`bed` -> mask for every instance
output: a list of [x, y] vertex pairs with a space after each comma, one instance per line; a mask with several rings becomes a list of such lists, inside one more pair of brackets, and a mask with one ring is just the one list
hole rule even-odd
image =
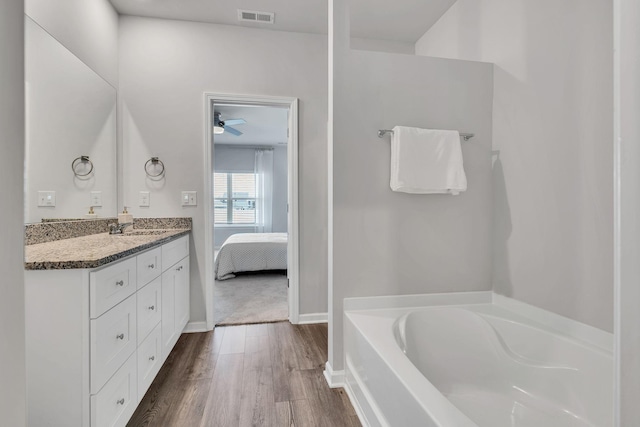
[[225, 280], [235, 277], [235, 273], [270, 270], [287, 270], [287, 233], [242, 233], [232, 235], [223, 243], [214, 262], [215, 280]]

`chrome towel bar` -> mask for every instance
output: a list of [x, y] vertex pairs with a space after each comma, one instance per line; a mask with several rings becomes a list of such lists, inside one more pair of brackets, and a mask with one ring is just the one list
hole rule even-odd
[[[378, 136], [379, 138], [383, 138], [387, 133], [393, 134], [393, 130], [387, 129], [381, 129], [379, 130], [378, 131]], [[473, 133], [460, 133], [460, 136], [464, 139], [462, 140], [467, 141], [475, 136]]]

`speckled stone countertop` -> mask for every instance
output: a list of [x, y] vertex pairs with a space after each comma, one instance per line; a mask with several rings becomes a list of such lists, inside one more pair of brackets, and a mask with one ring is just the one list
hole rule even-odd
[[189, 233], [192, 229], [190, 228], [146, 230], [135, 229], [131, 232], [120, 235], [111, 235], [107, 233], [102, 233], [29, 245], [25, 247], [25, 270], [79, 269], [87, 269], [96, 268], [131, 255], [162, 244]]

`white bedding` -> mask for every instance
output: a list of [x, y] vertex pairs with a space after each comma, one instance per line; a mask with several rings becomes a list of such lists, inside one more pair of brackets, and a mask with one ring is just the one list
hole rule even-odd
[[235, 277], [234, 273], [267, 270], [287, 270], [287, 233], [243, 233], [232, 235], [223, 243], [215, 260], [215, 280], [224, 280]]

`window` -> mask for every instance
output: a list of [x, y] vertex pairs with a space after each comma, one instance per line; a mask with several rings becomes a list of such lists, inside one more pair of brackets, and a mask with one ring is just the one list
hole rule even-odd
[[214, 220], [215, 224], [248, 224], [252, 225], [256, 223], [256, 174], [252, 173], [214, 173]]

